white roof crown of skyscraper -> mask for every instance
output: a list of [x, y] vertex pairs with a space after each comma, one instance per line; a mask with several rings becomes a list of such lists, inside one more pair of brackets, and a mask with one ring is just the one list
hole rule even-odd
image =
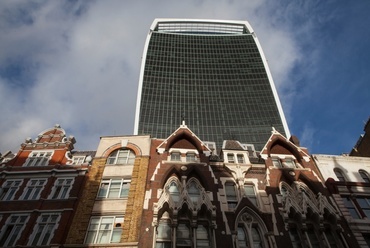
[[150, 30], [154, 30], [160, 32], [192, 34], [193, 35], [198, 33], [205, 34], [218, 34], [216, 35], [225, 34], [248, 34], [253, 33], [253, 30], [249, 23], [245, 21], [229, 21], [219, 20], [197, 19], [155, 19]]

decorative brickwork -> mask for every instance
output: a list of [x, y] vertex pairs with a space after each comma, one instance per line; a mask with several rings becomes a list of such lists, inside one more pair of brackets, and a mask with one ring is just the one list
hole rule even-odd
[[145, 187], [147, 178], [147, 174], [149, 161], [149, 157], [136, 157], [132, 175], [131, 182], [128, 199], [123, 227], [123, 231], [121, 239], [121, 242], [133, 242], [138, 241], [141, 222], [141, 218], [143, 209], [145, 193]]
[[104, 169], [106, 161], [106, 158], [95, 158], [92, 163], [92, 165], [89, 170], [89, 172], [86, 176], [86, 181], [84, 189], [81, 194], [79, 203], [72, 223], [67, 237], [66, 244], [83, 244], [86, 232], [93, 207]]

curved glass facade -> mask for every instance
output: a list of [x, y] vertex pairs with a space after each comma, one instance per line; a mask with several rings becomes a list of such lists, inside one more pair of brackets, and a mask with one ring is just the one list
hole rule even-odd
[[166, 138], [180, 126], [183, 117], [191, 130], [203, 141], [214, 141], [220, 149], [224, 139], [235, 139], [243, 143], [254, 144], [257, 150], [262, 149], [271, 134], [272, 126], [285, 136], [288, 131], [284, 124], [285, 120], [277, 97], [265, 66], [263, 55], [260, 51], [253, 34], [249, 32], [245, 25], [224, 25], [205, 22], [187, 22], [163, 23], [157, 21], [149, 36], [144, 53], [135, 127], [135, 134], [150, 134], [156, 138]]

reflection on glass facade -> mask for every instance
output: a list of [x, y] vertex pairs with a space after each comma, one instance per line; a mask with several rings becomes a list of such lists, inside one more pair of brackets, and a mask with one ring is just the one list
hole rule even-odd
[[156, 19], [153, 24], [148, 37], [144, 52], [141, 71], [135, 125], [135, 134], [150, 134], [156, 138], [167, 138], [172, 132], [178, 128], [183, 117], [189, 128], [203, 141], [215, 141], [219, 150], [224, 139], [236, 139], [243, 143], [254, 144], [257, 150], [261, 149], [271, 134], [272, 126], [285, 136], [289, 134], [285, 119], [270, 75], [263, 55], [259, 48], [258, 41], [247, 22], [227, 22], [203, 20], [190, 20]]

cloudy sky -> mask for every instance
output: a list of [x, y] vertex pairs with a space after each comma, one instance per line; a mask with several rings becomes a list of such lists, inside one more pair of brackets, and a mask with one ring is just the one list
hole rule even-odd
[[291, 132], [301, 140], [301, 145], [308, 147], [311, 153], [338, 154], [349, 152], [363, 131], [364, 123], [370, 115], [370, 1], [318, 0], [247, 0], [231, 0], [227, 1], [207, 0], [167, 1], [163, 0], [131, 1], [106, 0], [96, 1], [55, 1], [9, 0], [0, 2], [0, 153], [9, 150], [16, 152], [26, 137], [36, 138], [41, 131], [53, 127], [57, 122], [70, 135], [75, 136], [77, 141], [75, 148], [79, 150], [96, 150], [100, 136], [132, 134], [133, 130], [139, 72], [144, 43], [151, 24], [155, 18], [189, 18], [247, 20], [252, 26], [259, 39], [269, 63], [280, 97]]

